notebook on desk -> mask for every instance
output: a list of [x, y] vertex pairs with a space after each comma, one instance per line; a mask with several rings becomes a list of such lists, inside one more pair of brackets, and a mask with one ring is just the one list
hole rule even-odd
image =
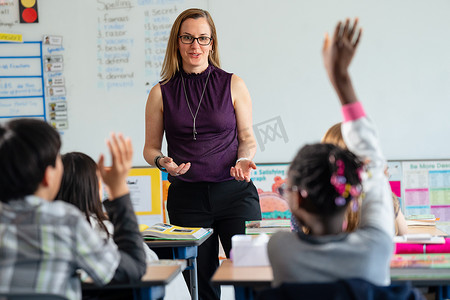
[[140, 232], [145, 239], [152, 239], [175, 240], [198, 240], [212, 232], [212, 229], [207, 228], [195, 227], [183, 227], [165, 223], [157, 223]]

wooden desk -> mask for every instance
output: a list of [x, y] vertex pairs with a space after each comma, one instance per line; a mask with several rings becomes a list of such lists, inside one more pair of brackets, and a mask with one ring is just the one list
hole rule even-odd
[[198, 254], [198, 247], [212, 235], [213, 231], [210, 228], [209, 233], [197, 240], [174, 240], [146, 239], [144, 240], [148, 247], [153, 249], [158, 248], [170, 248], [172, 251], [172, 259], [187, 259], [187, 270], [189, 270], [190, 278], [190, 288], [191, 298], [194, 300], [198, 300], [198, 290], [197, 267], [197, 263], [196, 259]]
[[[253, 299], [255, 295], [254, 288], [269, 288], [273, 279], [273, 274], [271, 266], [261, 267], [234, 267], [232, 260], [224, 260], [216, 271], [212, 278], [212, 282], [219, 285], [231, 285], [235, 286], [235, 296], [236, 300], [243, 299]], [[392, 283], [399, 283], [407, 281], [411, 281], [413, 285], [420, 287], [427, 286], [437, 286], [450, 285], [450, 269], [391, 269], [391, 277]], [[429, 233], [433, 235], [438, 235], [447, 236], [447, 234], [433, 226], [413, 226], [408, 228], [408, 233]]]
[[[225, 260], [219, 267], [212, 278], [212, 282], [219, 285], [231, 285], [235, 286], [235, 300], [246, 299], [254, 299], [255, 295], [255, 289], [269, 288], [273, 279], [272, 269], [270, 266], [260, 267], [235, 267], [231, 260]], [[420, 287], [441, 286], [450, 285], [450, 268], [446, 269], [422, 269], [405, 268], [403, 269], [391, 269], [391, 279], [393, 284], [409, 281], [415, 286]]]
[[272, 269], [270, 266], [248, 267], [234, 267], [234, 266], [231, 260], [224, 260], [215, 273], [212, 278], [212, 282], [217, 284], [224, 285], [247, 286], [258, 286], [269, 287], [273, 279]]
[[259, 289], [270, 288], [271, 283], [273, 280], [273, 274], [271, 266], [249, 267], [235, 267], [231, 260], [224, 260], [214, 274], [211, 281], [216, 284], [221, 285], [233, 285], [235, 292], [235, 300], [253, 300], [256, 295], [255, 291]]
[[116, 289], [133, 289], [134, 300], [141, 300], [162, 299], [165, 294], [165, 286], [175, 278], [181, 271], [181, 265], [159, 265], [155, 263], [147, 266], [147, 269], [140, 282], [132, 283], [114, 283], [103, 286], [98, 286], [92, 283], [92, 279], [82, 283], [82, 290], [93, 290]]

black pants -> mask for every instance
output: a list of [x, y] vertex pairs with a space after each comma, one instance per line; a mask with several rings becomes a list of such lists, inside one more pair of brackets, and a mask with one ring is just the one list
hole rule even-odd
[[[245, 234], [245, 220], [261, 220], [261, 213], [257, 191], [252, 182], [241, 182], [234, 180], [217, 183], [188, 183], [177, 180], [170, 185], [168, 193], [167, 207], [169, 215], [170, 223], [180, 226], [214, 228], [213, 235], [198, 248], [198, 282], [199, 300], [220, 300], [220, 286], [211, 285], [210, 279], [219, 265], [218, 253], [219, 249], [219, 237], [228, 258], [231, 247], [231, 237], [236, 234]], [[189, 286], [189, 276], [185, 274], [185, 278]]]

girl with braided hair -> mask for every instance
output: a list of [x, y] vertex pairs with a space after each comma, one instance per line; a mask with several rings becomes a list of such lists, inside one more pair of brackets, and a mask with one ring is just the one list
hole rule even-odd
[[[356, 97], [348, 70], [361, 36], [361, 29], [357, 29], [357, 18], [352, 24], [348, 18], [344, 23], [339, 22], [331, 39], [327, 35], [324, 42], [323, 56], [328, 76], [341, 102], [344, 121], [342, 125], [342, 134], [349, 151], [331, 144], [316, 144], [304, 146], [298, 153], [289, 168], [287, 184], [287, 199], [292, 213], [299, 224], [309, 229], [309, 235], [302, 232], [277, 232], [271, 238], [268, 245], [268, 255], [273, 269], [274, 287], [284, 283], [317, 283], [332, 282], [342, 279], [358, 278], [380, 286], [390, 284], [389, 265], [393, 247], [394, 224], [393, 209], [390, 187], [384, 172], [386, 162], [381, 150], [374, 126], [365, 113], [361, 104]], [[347, 207], [358, 203], [361, 197], [361, 216], [359, 226], [354, 232], [344, 232], [343, 225]], [[368, 162], [362, 171], [362, 161]]]

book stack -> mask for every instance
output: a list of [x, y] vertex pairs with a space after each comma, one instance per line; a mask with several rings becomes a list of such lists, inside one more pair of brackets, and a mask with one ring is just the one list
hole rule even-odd
[[426, 214], [422, 215], [411, 215], [407, 217], [406, 218], [406, 224], [409, 226], [436, 226], [436, 222], [438, 219], [432, 214]]
[[291, 231], [291, 224], [290, 219], [263, 219], [265, 220], [251, 221], [246, 221], [246, 229], [245, 233], [251, 235], [264, 233], [268, 234], [272, 234], [278, 231]]

